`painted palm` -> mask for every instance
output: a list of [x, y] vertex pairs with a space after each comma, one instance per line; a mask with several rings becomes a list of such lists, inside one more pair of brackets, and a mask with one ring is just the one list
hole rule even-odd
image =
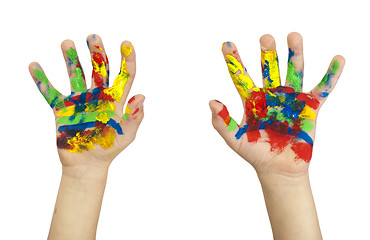
[[[223, 51], [229, 72], [234, 83], [242, 99], [244, 108], [244, 115], [240, 126], [229, 116], [229, 112], [224, 105], [218, 113], [227, 127], [227, 131], [233, 133], [234, 140], [218, 129], [230, 146], [240, 154], [242, 144], [251, 146], [255, 143], [265, 142], [269, 144], [271, 153], [276, 156], [288, 149], [294, 152], [296, 160], [302, 160], [308, 163], [311, 160], [316, 118], [319, 108], [334, 86], [338, 78], [343, 66], [341, 68], [338, 60], [334, 59], [331, 64], [325, 76], [315, 89], [308, 93], [302, 93], [303, 65], [303, 58], [301, 52], [297, 58], [294, 50], [289, 49], [289, 55], [287, 76], [285, 86], [280, 85], [280, 79], [278, 58], [275, 50], [267, 50], [261, 51], [261, 63], [264, 87], [260, 88], [255, 86], [242, 62], [234, 44], [228, 42], [223, 44]], [[295, 66], [301, 60], [300, 66]]]
[[[63, 51], [65, 58], [71, 82], [72, 93], [68, 96], [64, 96], [52, 86], [40, 66], [37, 64], [32, 65], [31, 73], [40, 91], [55, 113], [57, 129], [57, 147], [73, 153], [80, 153], [97, 148], [110, 149], [114, 146], [117, 136], [124, 135], [122, 125], [122, 121], [128, 118], [126, 115], [131, 113], [129, 106], [126, 109], [126, 114], [122, 116], [122, 108], [125, 99], [121, 101], [125, 92], [126, 85], [130, 80], [131, 75], [128, 70], [126, 59], [132, 54], [132, 45], [128, 42], [122, 45], [121, 49], [122, 55], [122, 60], [120, 72], [114, 82], [112, 87], [108, 87], [108, 82], [109, 72], [108, 61], [100, 39], [93, 35], [88, 43], [91, 53], [91, 58], [93, 67], [92, 78], [92, 87], [87, 90], [84, 74], [79, 61], [74, 45]], [[135, 97], [128, 102], [131, 103], [135, 100]]]

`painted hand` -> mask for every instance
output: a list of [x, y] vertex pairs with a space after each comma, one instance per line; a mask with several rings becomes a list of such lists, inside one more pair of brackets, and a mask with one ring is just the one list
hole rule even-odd
[[288, 37], [289, 55], [287, 76], [285, 86], [281, 86], [280, 81], [279, 67], [274, 38], [268, 34], [260, 38], [261, 48], [261, 63], [264, 87], [260, 88], [255, 86], [241, 60], [235, 45], [229, 42], [223, 44], [222, 50], [230, 74], [243, 102], [244, 115], [240, 126], [230, 117], [227, 109], [221, 102], [211, 100], [210, 105], [213, 115], [212, 121], [215, 128], [230, 147], [242, 157], [253, 165], [257, 172], [275, 172], [287, 174], [300, 174], [306, 172], [311, 158], [315, 132], [315, 127], [318, 111], [336, 84], [345, 64], [343, 56], [335, 56], [332, 61], [328, 70], [321, 82], [309, 93], [302, 93], [303, 65], [303, 48], [302, 37], [297, 33], [291, 33]]
[[122, 60], [120, 72], [114, 81], [113, 86], [109, 88], [109, 66], [107, 57], [100, 37], [96, 35], [91, 35], [86, 39], [90, 51], [93, 68], [92, 75], [92, 85], [90, 89], [86, 88], [85, 76], [79, 61], [74, 43], [70, 40], [65, 40], [61, 46], [66, 63], [72, 91], [69, 96], [64, 96], [52, 86], [38, 63], [31, 63], [29, 67], [30, 72], [39, 90], [54, 111], [56, 122], [58, 152], [64, 165], [72, 165], [95, 160], [109, 163], [134, 140], [138, 128], [143, 118], [143, 109], [144, 95], [136, 95], [129, 100], [123, 115], [123, 107], [135, 76], [136, 68], [136, 58], [134, 48], [130, 42], [124, 41], [121, 45]]

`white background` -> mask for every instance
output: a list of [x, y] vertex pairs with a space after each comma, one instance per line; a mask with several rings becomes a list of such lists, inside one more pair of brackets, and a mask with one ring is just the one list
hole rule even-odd
[[51, 110], [37, 89], [28, 72], [28, 63], [38, 61], [55, 87], [65, 94], [70, 92], [67, 73], [60, 48], [61, 41], [68, 38], [74, 40], [86, 75], [92, 70], [85, 38], [93, 32], [101, 36], [109, 58], [112, 78], [118, 73], [120, 65], [120, 42], [126, 39], [134, 44], [137, 55], [137, 75], [130, 96], [141, 92], [146, 96], [144, 121], [133, 144], [117, 157], [111, 165], [98, 228], [97, 239], [119, 239], [142, 240], [153, 239], [170, 240], [273, 239], [261, 189], [253, 168], [230, 149], [212, 127], [208, 100], [215, 99], [222, 101], [235, 119], [241, 119], [243, 111], [241, 102], [229, 76], [220, 50], [223, 42], [234, 41], [253, 80], [261, 87], [259, 37], [268, 32], [275, 37], [280, 60], [281, 75], [285, 77], [288, 52], [286, 37], [292, 31], [300, 32], [304, 36], [305, 68], [304, 90], [309, 91], [321, 80], [333, 56], [340, 53], [348, 61], [337, 86], [322, 109], [318, 121], [316, 140], [310, 168], [311, 183], [324, 239], [369, 239], [370, 185], [368, 146], [369, 142], [369, 52], [369, 13], [364, 1], [241, 1], [153, 1], [35, 1], [8, 1], [1, 5], [1, 94], [0, 239], [46, 239], [61, 177], [61, 165], [56, 151], [54, 118]]

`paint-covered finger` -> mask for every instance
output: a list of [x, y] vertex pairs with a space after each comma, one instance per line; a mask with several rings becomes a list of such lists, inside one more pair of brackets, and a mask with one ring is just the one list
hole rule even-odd
[[314, 97], [320, 101], [320, 106], [322, 105], [330, 93], [334, 88], [341, 74], [345, 64], [345, 60], [343, 56], [337, 55], [332, 60], [326, 74], [325, 75], [321, 81], [311, 92], [311, 93]]
[[144, 116], [143, 105], [145, 98], [143, 95], [139, 94], [132, 97], [128, 102], [125, 111], [125, 113], [122, 118], [121, 122], [122, 128], [125, 134], [131, 136], [135, 136], [138, 128]]
[[122, 57], [120, 71], [118, 75], [114, 81], [113, 86], [109, 88], [104, 90], [107, 94], [111, 96], [115, 101], [119, 102], [118, 107], [122, 107], [126, 100], [134, 79], [136, 72], [136, 56], [135, 51], [132, 44], [128, 41], [124, 41], [121, 45], [121, 55]]
[[247, 70], [243, 64], [237, 49], [234, 43], [230, 42], [225, 42], [222, 46], [222, 52], [224, 56], [230, 75], [242, 99], [245, 100], [248, 94], [248, 90], [252, 89], [255, 86], [248, 73]]
[[228, 111], [225, 105], [224, 105], [220, 102], [216, 100], [212, 100], [209, 104], [210, 108], [212, 112], [212, 123], [214, 127], [225, 141], [232, 149], [236, 150], [238, 143], [238, 142], [235, 136], [239, 129], [239, 127], [235, 120], [231, 117], [230, 116]]
[[303, 79], [304, 65], [303, 48], [303, 39], [301, 35], [298, 33], [294, 32], [289, 34], [287, 39], [289, 50], [288, 63], [288, 67], [287, 72], [286, 81], [285, 85], [294, 88], [295, 92], [300, 92], [302, 91]]
[[89, 48], [93, 67], [92, 76], [92, 88], [108, 88], [109, 84], [109, 64], [107, 56], [101, 39], [98, 35], [94, 34], [92, 34], [87, 37], [87, 44]]
[[79, 60], [74, 42], [70, 40], [66, 40], [62, 42], [61, 46], [64, 58], [66, 63], [68, 74], [70, 79], [70, 83], [72, 92], [85, 92], [87, 91], [85, 78], [83, 70]]
[[264, 87], [269, 88], [275, 88], [281, 85], [280, 82], [280, 78], [278, 58], [276, 50], [276, 46], [274, 38], [271, 35], [268, 34], [264, 35], [260, 38], [261, 54], [261, 65], [263, 77], [263, 83]]
[[44, 97], [48, 103], [53, 109], [57, 110], [65, 107], [64, 102], [64, 98], [65, 98], [59, 91], [55, 89], [51, 83], [49, 81], [40, 65], [36, 62], [34, 62], [29, 65], [29, 69], [30, 73], [36, 84], [41, 93]]

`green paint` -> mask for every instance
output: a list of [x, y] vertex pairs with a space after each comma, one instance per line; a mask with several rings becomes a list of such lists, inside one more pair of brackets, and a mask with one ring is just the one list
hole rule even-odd
[[318, 85], [319, 90], [320, 89], [327, 84], [329, 77], [328, 79], [329, 74], [327, 72], [321, 81]]
[[65, 108], [64, 101], [61, 96], [62, 96], [62, 94], [54, 88], [51, 88], [49, 84], [49, 82], [44, 72], [40, 70], [34, 69], [35, 76], [38, 81], [45, 85], [45, 90], [41, 90], [41, 85], [40, 87], [38, 83], [38, 86], [40, 90], [40, 91], [48, 103], [52, 108], [56, 107], [57, 108]]
[[294, 63], [290, 60], [288, 63], [287, 78], [287, 79], [289, 82], [290, 83], [289, 86], [294, 88], [295, 92], [300, 92], [302, 87], [302, 80], [300, 74], [295, 71], [295, 67]]
[[[82, 69], [78, 67], [76, 67], [74, 71], [76, 72], [76, 77], [72, 77], [71, 79], [71, 83], [72, 89], [74, 92], [85, 92], [87, 91], [84, 80], [83, 81]], [[72, 48], [70, 48], [66, 52], [71, 61], [76, 65], [78, 64], [78, 59], [76, 50]]]
[[71, 48], [66, 51], [66, 52], [68, 56], [73, 62], [75, 64], [79, 63], [78, 62], [77, 55], [77, 51], [75, 49]]
[[332, 65], [331, 68], [331, 74], [334, 74], [332, 75], [336, 74], [339, 68], [339, 62], [336, 60], [335, 60]]
[[313, 130], [314, 125], [310, 120], [306, 119], [305, 119], [301, 121], [301, 129], [304, 131], [309, 132]]
[[107, 116], [110, 118], [116, 115], [114, 112], [110, 111], [105, 111], [103, 112], [98, 112], [79, 114], [71, 117], [65, 116], [67, 117], [61, 117], [61, 118], [57, 120], [57, 124], [70, 124], [68, 125], [83, 123], [96, 121], [97, 120], [96, 117], [101, 113], [107, 113]]
[[237, 129], [238, 125], [234, 119], [230, 117], [230, 121], [228, 126], [227, 127], [228, 131], [235, 131], [233, 130]]
[[268, 109], [267, 117], [260, 119], [263, 121], [268, 121], [272, 115], [273, 116], [277, 119], [276, 120], [284, 122], [285, 121], [286, 121], [291, 125], [293, 125], [293, 120], [284, 116], [284, 115], [281, 111], [274, 109]]

